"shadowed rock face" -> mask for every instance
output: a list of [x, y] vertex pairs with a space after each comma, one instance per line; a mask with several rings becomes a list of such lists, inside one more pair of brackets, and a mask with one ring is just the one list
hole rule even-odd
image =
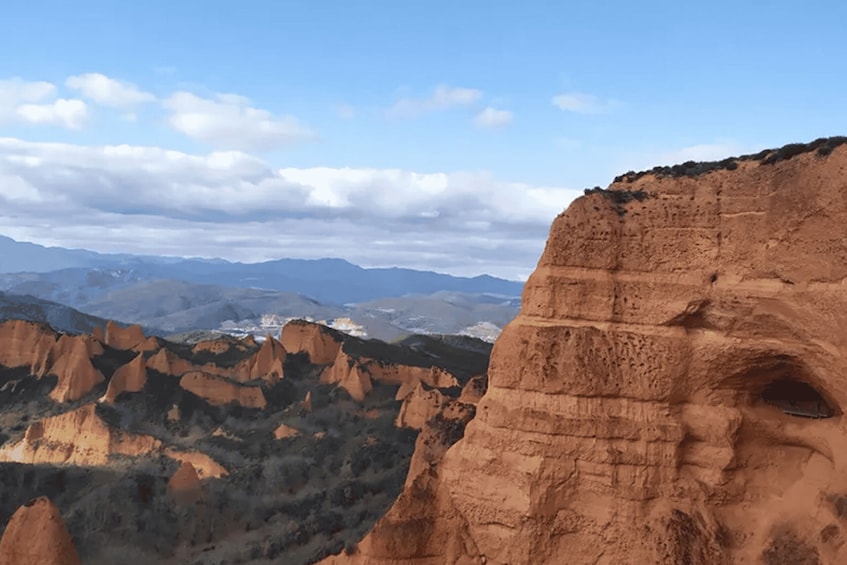
[[140, 392], [144, 387], [147, 381], [146, 363], [143, 354], [139, 353], [131, 362], [124, 365], [117, 369], [110, 380], [105, 394], [102, 400], [108, 402], [114, 402], [120, 393], [127, 392]]
[[847, 200], [847, 145], [838, 145], [826, 152], [793, 153], [781, 160], [744, 160], [697, 175], [633, 175], [575, 201], [553, 224], [545, 251], [524, 290], [521, 313], [502, 333], [492, 353], [489, 387], [461, 441], [447, 452], [437, 470], [420, 474], [352, 556], [335, 558], [338, 562], [383, 563], [839, 563], [847, 561], [844, 529], [847, 504], [847, 430], [842, 413], [847, 403]]
[[12, 368], [25, 367], [34, 376], [56, 375], [58, 383], [51, 392], [51, 397], [58, 402], [74, 401], [83, 397], [104, 380], [103, 375], [91, 364], [91, 357], [103, 354], [102, 344], [95, 338], [88, 336], [57, 335], [52, 329], [45, 325], [27, 321], [13, 320], [0, 324], [0, 366]]
[[281, 334], [281, 341], [283, 346], [288, 352], [295, 353], [303, 352], [308, 354], [311, 362], [320, 365], [332, 364], [335, 360], [341, 347], [343, 336], [338, 332], [324, 326], [303, 320], [294, 320], [287, 323], [283, 328]]

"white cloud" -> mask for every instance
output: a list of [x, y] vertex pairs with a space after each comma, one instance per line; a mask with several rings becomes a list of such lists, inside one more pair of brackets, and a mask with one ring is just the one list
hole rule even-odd
[[511, 111], [496, 109], [492, 107], [487, 107], [474, 117], [474, 122], [478, 127], [489, 128], [495, 128], [505, 126], [513, 121], [513, 115]]
[[50, 103], [44, 104], [26, 104], [19, 106], [16, 110], [17, 114], [25, 121], [35, 124], [55, 125], [71, 129], [80, 129], [89, 115], [87, 106], [83, 101], [74, 99], [59, 99]]
[[17, 78], [0, 80], [0, 123], [11, 122], [52, 125], [73, 129], [80, 129], [88, 116], [88, 109], [83, 101], [75, 99], [56, 98], [56, 87], [52, 83], [41, 81], [27, 81]]
[[438, 85], [430, 97], [421, 99], [411, 98], [402, 98], [396, 101], [387, 111], [388, 117], [414, 117], [429, 112], [471, 105], [477, 102], [482, 96], [482, 91], [476, 89]]
[[221, 151], [197, 155], [151, 147], [120, 146], [92, 147], [55, 143], [36, 143], [0, 137], [0, 186], [12, 187], [0, 193], [0, 233], [43, 242], [47, 232], [61, 245], [93, 248], [97, 250], [215, 256], [239, 260], [260, 260], [273, 258], [341, 256], [366, 265], [401, 265], [470, 274], [485, 272], [514, 277], [531, 269], [543, 247], [551, 220], [582, 192], [561, 187], [536, 186], [502, 181], [483, 173], [420, 173], [396, 169], [298, 168], [274, 169], [260, 159], [239, 151]]
[[41, 101], [54, 96], [56, 91], [55, 86], [49, 82], [37, 81], [38, 82], [25, 81], [19, 78], [11, 78], [13, 79], [0, 80], [0, 119], [14, 115], [18, 107], [24, 103], [33, 103]]
[[255, 150], [267, 150], [300, 141], [314, 139], [317, 134], [291, 116], [286, 115], [276, 116], [266, 110], [253, 107], [249, 99], [242, 96], [230, 94], [218, 94], [212, 99], [201, 97], [189, 92], [182, 91], [172, 94], [163, 104], [171, 112], [169, 123], [176, 130], [192, 138], [217, 148]]
[[143, 103], [152, 102], [156, 100], [155, 96], [140, 89], [134, 84], [114, 79], [100, 73], [88, 73], [69, 77], [65, 83], [68, 88], [80, 91], [84, 97], [104, 106], [123, 108], [137, 105]]
[[575, 92], [566, 92], [553, 97], [552, 103], [562, 110], [582, 114], [600, 114], [609, 112], [621, 105], [618, 101], [611, 99], [604, 100], [590, 94]]

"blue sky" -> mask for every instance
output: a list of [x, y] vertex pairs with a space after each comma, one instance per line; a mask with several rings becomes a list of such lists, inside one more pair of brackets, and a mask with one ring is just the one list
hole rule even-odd
[[[844, 95], [847, 78], [847, 6], [836, 2], [533, 2], [243, 1], [34, 1], [6, 3], [0, 23], [0, 163], [0, 178], [9, 188], [1, 192], [0, 234], [43, 243], [126, 251], [222, 256], [249, 261], [286, 256], [340, 256], [367, 265], [395, 264], [467, 274], [485, 272], [524, 278], [536, 263], [551, 220], [585, 187], [605, 185], [619, 172], [690, 159], [710, 159], [847, 132]], [[128, 146], [118, 163], [102, 158], [103, 146]], [[59, 200], [74, 211], [51, 217], [47, 203]]]

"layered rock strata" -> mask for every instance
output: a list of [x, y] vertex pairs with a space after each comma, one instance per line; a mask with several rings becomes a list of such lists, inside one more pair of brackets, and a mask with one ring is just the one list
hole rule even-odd
[[606, 190], [591, 190], [555, 219], [543, 256], [525, 288], [520, 315], [501, 333], [492, 353], [489, 386], [460, 442], [450, 449], [436, 468], [420, 473], [354, 553], [331, 561], [374, 564], [515, 563], [841, 563], [847, 561], [847, 459], [841, 447], [847, 439], [843, 410], [847, 403], [847, 285], [847, 145], [825, 140], [712, 164], [693, 164], [620, 177]]

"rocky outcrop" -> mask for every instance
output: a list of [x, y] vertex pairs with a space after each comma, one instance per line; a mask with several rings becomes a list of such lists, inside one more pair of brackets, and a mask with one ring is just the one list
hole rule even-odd
[[11, 368], [28, 367], [32, 375], [43, 376], [49, 368], [51, 362], [50, 353], [58, 339], [58, 335], [49, 326], [33, 322], [18, 320], [12, 320], [0, 324], [0, 365]]
[[690, 164], [617, 179], [607, 190], [591, 190], [555, 220], [543, 255], [525, 287], [520, 315], [507, 326], [493, 347], [488, 387], [461, 441], [447, 451], [437, 468], [422, 471], [352, 556], [334, 558], [333, 562], [386, 563], [839, 563], [847, 560], [843, 539], [847, 489], [847, 461], [841, 448], [847, 436], [842, 420], [847, 397], [843, 351], [847, 349], [847, 199], [847, 146], [823, 143], [804, 148], [795, 146], [711, 165]]
[[40, 497], [19, 508], [10, 519], [0, 540], [0, 563], [11, 565], [80, 565], [80, 560], [75, 547], [59, 511], [46, 497]]
[[450, 399], [439, 390], [431, 388], [419, 382], [416, 386], [404, 399], [395, 422], [396, 427], [407, 427], [419, 430], [423, 428], [427, 421], [441, 411], [444, 406]]
[[425, 367], [395, 363], [358, 356], [349, 352], [343, 346], [339, 351], [333, 364], [325, 368], [321, 375], [321, 383], [336, 383], [347, 391], [353, 399], [361, 402], [372, 388], [374, 381], [386, 384], [400, 385], [397, 394], [398, 401], [411, 393], [420, 382], [434, 388], [448, 388], [459, 384], [458, 379], [446, 370], [437, 366], [429, 366]]
[[281, 424], [274, 430], [274, 435], [275, 439], [286, 439], [296, 437], [302, 434], [298, 430], [285, 424]]
[[217, 375], [212, 375], [199, 371], [190, 371], [181, 377], [179, 383], [182, 388], [202, 398], [212, 405], [221, 406], [233, 403], [249, 408], [263, 408], [267, 405], [261, 387], [243, 385]]
[[[320, 563], [327, 565], [353, 564], [357, 565], [388, 564], [397, 565], [409, 563], [424, 565], [440, 565], [444, 564], [467, 565], [483, 564], [488, 561], [480, 557], [473, 539], [468, 533], [467, 520], [454, 505], [447, 489], [439, 489], [440, 477], [434, 469], [427, 469], [415, 478], [411, 485], [407, 486], [393, 506], [351, 553], [330, 557]], [[432, 546], [438, 546], [434, 552]], [[559, 563], [568, 563], [564, 560]]]
[[140, 352], [148, 352], [155, 351], [164, 346], [164, 341], [154, 336], [149, 336], [142, 341], [131, 348], [133, 351]]
[[472, 420], [475, 414], [475, 406], [452, 399], [443, 398], [440, 409], [424, 422], [416, 439], [415, 448], [405, 482], [405, 486], [410, 486], [417, 477], [426, 470], [435, 469], [448, 449], [460, 439], [468, 422]]
[[260, 379], [271, 384], [279, 381], [283, 376], [283, 366], [286, 355], [286, 350], [281, 343], [268, 334], [256, 354], [237, 365], [235, 373], [236, 379], [243, 382]]
[[23, 439], [15, 443], [0, 447], [0, 461], [35, 464], [66, 464], [88, 466], [106, 466], [112, 464], [112, 456], [156, 457], [162, 454], [177, 461], [191, 463], [200, 477], [220, 477], [228, 474], [226, 469], [204, 453], [164, 447], [161, 441], [149, 435], [132, 433], [112, 427], [98, 415], [96, 405], [88, 404], [75, 410], [41, 420], [28, 426]]
[[142, 456], [157, 452], [161, 447], [161, 442], [150, 436], [125, 432], [111, 427], [97, 415], [95, 405], [89, 404], [75, 410], [41, 420], [28, 426], [24, 438], [16, 443], [0, 447], [0, 461], [8, 461], [34, 464], [41, 463], [87, 465], [99, 466], [108, 464], [112, 455]]
[[202, 493], [202, 486], [197, 472], [192, 464], [188, 461], [184, 461], [168, 481], [168, 488], [172, 496], [180, 503], [190, 503], [198, 501], [201, 497]]
[[363, 401], [366, 395], [371, 391], [373, 387], [370, 373], [352, 357], [340, 349], [338, 355], [332, 365], [326, 368], [321, 375], [321, 382], [326, 383], [333, 383], [337, 384], [346, 390], [354, 400]]
[[227, 469], [206, 454], [198, 451], [187, 451], [171, 448], [166, 448], [163, 453], [168, 457], [176, 461], [183, 463], [190, 463], [200, 479], [209, 478], [220, 478], [229, 474]]
[[281, 342], [286, 351], [293, 353], [307, 353], [311, 363], [321, 365], [332, 364], [336, 358], [341, 347], [343, 339], [342, 334], [323, 325], [303, 320], [293, 320], [285, 324], [281, 332]]
[[108, 321], [106, 326], [105, 335], [103, 341], [109, 346], [119, 350], [152, 351], [158, 349], [161, 345], [157, 339], [152, 337], [146, 338], [140, 325], [131, 325], [124, 328], [112, 321]]
[[[190, 372], [199, 372], [224, 377], [242, 383], [259, 380], [273, 385], [283, 377], [283, 369], [286, 353], [280, 342], [268, 336], [257, 351], [239, 361], [233, 366], [221, 365], [211, 362], [198, 365], [165, 348], [161, 348], [147, 360], [147, 367], [160, 373], [175, 376], [182, 376]], [[211, 342], [200, 342], [193, 347], [194, 353], [207, 352], [218, 354], [229, 352], [232, 347], [226, 340], [215, 340]], [[225, 343], [228, 349], [221, 349]], [[235, 349], [242, 350], [237, 345]]]
[[487, 375], [479, 375], [471, 378], [462, 389], [459, 401], [463, 403], [476, 405], [483, 396], [487, 390], [488, 382]]
[[148, 358], [146, 364], [148, 369], [167, 375], [179, 376], [196, 368], [192, 363], [187, 360], [180, 357], [168, 349], [162, 348], [153, 355]]
[[50, 356], [53, 361], [47, 373], [57, 376], [58, 382], [56, 386], [50, 393], [50, 397], [59, 402], [65, 402], [79, 400], [89, 393], [99, 384], [105, 380], [103, 376], [93, 365], [91, 361], [92, 351], [97, 354], [102, 353], [98, 342], [88, 339], [84, 336], [78, 336], [62, 335], [51, 350]]
[[106, 326], [104, 340], [106, 345], [121, 350], [130, 350], [144, 341], [145, 337], [142, 328], [137, 325], [131, 325], [124, 328], [112, 321], [108, 321]]
[[118, 368], [113, 375], [107, 387], [106, 393], [101, 400], [107, 402], [114, 402], [121, 393], [126, 392], [138, 392], [142, 391], [147, 381], [147, 376], [146, 363], [143, 353], [139, 353], [131, 362]]

